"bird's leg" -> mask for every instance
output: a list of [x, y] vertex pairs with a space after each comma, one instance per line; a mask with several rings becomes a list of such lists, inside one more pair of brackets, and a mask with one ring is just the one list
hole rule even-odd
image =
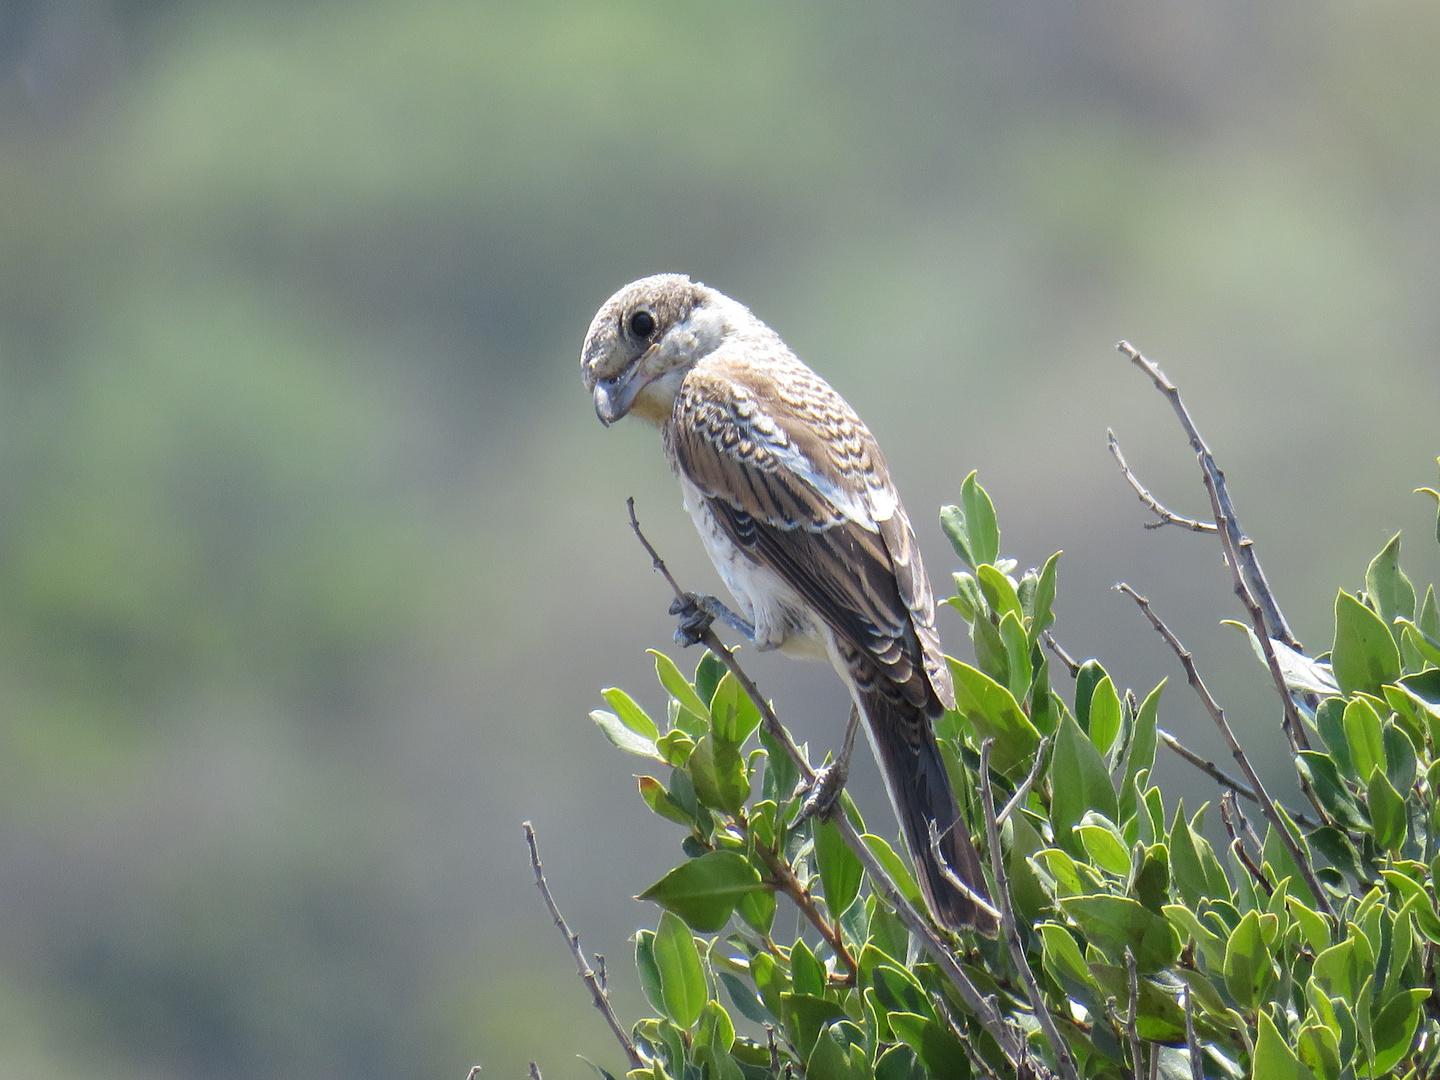
[[683, 599], [678, 598], [670, 604], [669, 613], [679, 617], [679, 624], [674, 636], [677, 643], [686, 647], [700, 642], [713, 622], [718, 619], [744, 635], [746, 639], [753, 642], [755, 638], [755, 629], [752, 623], [735, 613], [715, 596], [686, 593]]
[[849, 762], [860, 720], [859, 709], [853, 704], [841, 754], [836, 760], [818, 769], [814, 780], [809, 784], [796, 820], [797, 825], [812, 816], [822, 820], [829, 818], [848, 779]]

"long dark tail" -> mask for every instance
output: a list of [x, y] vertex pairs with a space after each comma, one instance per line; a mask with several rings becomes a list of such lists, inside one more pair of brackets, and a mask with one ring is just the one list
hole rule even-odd
[[941, 836], [939, 850], [953, 874], [966, 883], [972, 891], [989, 900], [989, 892], [978, 855], [960, 811], [927, 716], [921, 708], [878, 690], [860, 691], [864, 714], [894, 808], [918, 874], [918, 882], [931, 912], [938, 922], [953, 929], [971, 928], [992, 937], [999, 933], [995, 917], [950, 883], [937, 864], [931, 851], [930, 830], [932, 821]]

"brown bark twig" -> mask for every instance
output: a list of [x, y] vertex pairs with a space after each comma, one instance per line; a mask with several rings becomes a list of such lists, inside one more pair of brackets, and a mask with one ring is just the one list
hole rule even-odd
[[[587, 962], [579, 943], [579, 935], [571, 932], [552, 895], [543, 872], [533, 826], [530, 821], [525, 821], [523, 825], [537, 886], [556, 925], [562, 933], [577, 964], [578, 974], [590, 989], [595, 1007], [601, 1012], [626, 1055], [632, 1069], [644, 1068], [646, 1063], [618, 1019], [609, 1001], [608, 994]], [[532, 1076], [538, 1077], [538, 1067], [531, 1062]]]
[[1156, 515], [1158, 520], [1144, 523], [1144, 529], [1152, 530], [1174, 525], [1196, 532], [1214, 532], [1218, 529], [1214, 523], [1201, 521], [1175, 514], [1160, 503], [1138, 479], [1128, 465], [1113, 430], [1107, 428], [1107, 445], [1121, 471], [1122, 475], [1136, 493], [1142, 503]]
[[1122, 581], [1116, 587], [1134, 600], [1155, 629], [1167, 643], [1180, 661], [1190, 684], [1202, 701], [1207, 711], [1227, 742], [1233, 757], [1255, 793], [1263, 814], [1291, 855], [1322, 911], [1334, 921], [1335, 914], [1306, 854], [1300, 849], [1226, 719], [1223, 711], [1205, 686], [1191, 655], [1169, 628], [1151, 608], [1149, 601]]
[[1129, 993], [1126, 1031], [1131, 1053], [1132, 1074], [1136, 1080], [1141, 1077], [1141, 1044], [1138, 1032], [1137, 1020], [1139, 993], [1138, 966], [1132, 950], [1127, 945], [1125, 955]]
[[1003, 936], [1008, 944], [1012, 960], [1040, 1027], [1050, 1045], [1061, 1074], [1069, 1080], [1079, 1080], [1079, 1073], [1068, 1043], [1059, 1034], [1037, 981], [1027, 959], [1011, 902], [994, 802], [989, 766], [994, 740], [988, 737], [981, 745], [979, 777], [991, 868], [993, 874]]
[[[1227, 792], [1221, 796], [1221, 809], [1223, 822], [1231, 841], [1231, 849], [1240, 863], [1264, 892], [1267, 897], [1273, 896], [1274, 887], [1265, 877], [1261, 869], [1253, 860], [1238, 834], [1232, 815], [1232, 805], [1235, 801], [1233, 793]], [[1257, 843], [1257, 851], [1262, 850]]]
[[1202, 1055], [1194, 1024], [1192, 992], [1187, 985], [1184, 992], [1184, 998], [1186, 1041], [1190, 1062], [1190, 1067], [1192, 1080], [1205, 1080]]
[[[1158, 738], [1175, 754], [1209, 776], [1222, 786], [1253, 803], [1259, 803], [1257, 795], [1249, 786], [1231, 776], [1213, 762], [1185, 746], [1169, 732], [1157, 727], [1156, 732]], [[1302, 813], [1286, 810], [1296, 824], [1308, 829], [1319, 828], [1320, 824]]]
[[[957, 958], [928, 919], [921, 915], [901, 892], [855, 829], [844, 812], [835, 815], [833, 819], [845, 843], [857, 856], [874, 886], [935, 961], [981, 1024], [993, 1038], [1013, 1067], [1023, 1060], [1024, 1046], [1016, 1038], [991, 998], [984, 996], [965, 973]], [[795, 765], [802, 778], [812, 784], [817, 775], [770, 706], [733, 654], [710, 626], [699, 639], [732, 673], [760, 712], [765, 729]], [[689, 599], [640, 528], [632, 497], [627, 502], [631, 527], [652, 561], [680, 600]]]
[[1216, 525], [1228, 538], [1244, 566], [1244, 570], [1264, 611], [1269, 636], [1277, 638], [1298, 651], [1303, 651], [1302, 645], [1294, 636], [1274, 597], [1251, 541], [1243, 532], [1223, 478], [1215, 464], [1214, 456], [1200, 434], [1182, 400], [1178, 389], [1158, 366], [1144, 356], [1127, 341], [1121, 340], [1116, 347], [1150, 377], [1157, 389], [1167, 397], [1197, 455], [1202, 455], [1204, 462], [1217, 473], [1216, 487], [1224, 521], [1217, 515]]

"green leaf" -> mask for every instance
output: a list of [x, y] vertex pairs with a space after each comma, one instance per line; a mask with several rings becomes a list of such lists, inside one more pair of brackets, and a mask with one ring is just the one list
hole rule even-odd
[[1091, 809], [1085, 813], [1075, 828], [1086, 851], [1090, 856], [1093, 864], [1114, 875], [1123, 878], [1129, 875], [1132, 865], [1132, 859], [1123, 837], [1113, 823]]
[[1121, 704], [1111, 678], [1107, 675], [1096, 685], [1090, 701], [1089, 737], [1102, 756], [1108, 752], [1121, 725]]
[[1127, 822], [1136, 812], [1137, 797], [1134, 782], [1139, 772], [1153, 770], [1157, 739], [1158, 707], [1168, 678], [1162, 680], [1145, 699], [1140, 708], [1126, 755], [1124, 777], [1118, 800], [1119, 818], [1122, 823]]
[[797, 994], [819, 997], [824, 995], [827, 980], [824, 966], [802, 940], [797, 939], [790, 953], [792, 983]]
[[1095, 689], [1102, 680], [1109, 677], [1104, 668], [1095, 659], [1088, 659], [1082, 663], [1076, 675], [1074, 697], [1076, 720], [1082, 730], [1088, 734], [1090, 727], [1090, 714], [1092, 697]]
[[1389, 1073], [1410, 1050], [1421, 1011], [1420, 1006], [1430, 994], [1430, 988], [1401, 989], [1373, 1015], [1370, 1027], [1375, 1051], [1374, 1075]]
[[1367, 778], [1374, 769], [1385, 769], [1387, 761], [1380, 717], [1367, 699], [1358, 697], [1347, 704], [1343, 716], [1343, 723], [1350, 756], [1355, 773], [1362, 780]]
[[832, 821], [824, 820], [817, 825], [814, 832], [816, 855], [824, 896], [832, 917], [837, 919], [857, 897], [864, 874], [863, 867], [859, 859], [845, 843], [837, 826]]
[[640, 776], [638, 782], [640, 795], [654, 813], [675, 823], [687, 826], [694, 826], [694, 819], [673, 800], [663, 784], [652, 776]]
[[1208, 881], [1197, 850], [1194, 837], [1184, 815], [1183, 800], [1178, 804], [1168, 844], [1171, 868], [1177, 890], [1189, 908], [1198, 909], [1200, 900], [1208, 895]]
[[1365, 976], [1364, 965], [1355, 950], [1355, 939], [1351, 937], [1323, 951], [1317, 957], [1312, 967], [1312, 977], [1326, 997], [1353, 1000]]
[[838, 1043], [831, 1029], [819, 1035], [807, 1063], [805, 1075], [807, 1080], [869, 1080], [870, 1074], [862, 1048], [852, 1046], [849, 1051], [858, 1051], [856, 1058]]
[[732, 851], [712, 851], [676, 867], [640, 895], [637, 899], [650, 900], [682, 918], [698, 932], [717, 932], [724, 926], [736, 904], [748, 893], [766, 888], [759, 875], [744, 856]]
[[653, 954], [660, 981], [665, 1014], [680, 1027], [689, 1030], [698, 1020], [708, 998], [706, 981], [698, 950], [690, 929], [682, 919], [668, 911], [663, 914], [653, 942]]
[[1258, 1030], [1250, 1075], [1250, 1080], [1315, 1080], [1314, 1074], [1299, 1059], [1281, 1036], [1265, 1009], [1258, 1014]]
[[1061, 898], [1059, 904], [1080, 925], [1092, 942], [1116, 964], [1124, 963], [1124, 950], [1128, 946], [1134, 954], [1140, 973], [1153, 974], [1175, 963], [1180, 951], [1180, 937], [1166, 918], [1155, 914], [1128, 897], [1100, 895]]
[[639, 734], [627, 725], [615, 714], [602, 710], [595, 710], [590, 713], [591, 719], [597, 724], [610, 742], [623, 751], [639, 756], [652, 758], [665, 764], [669, 764], [662, 755], [653, 739]]
[[687, 761], [686, 767], [694, 783], [697, 796], [703, 805], [733, 813], [747, 802], [751, 792], [750, 780], [736, 743], [706, 735], [700, 739]]
[[1348, 740], [1343, 723], [1343, 715], [1347, 704], [1343, 699], [1331, 698], [1320, 702], [1316, 712], [1316, 725], [1327, 748], [1336, 766], [1340, 772], [1357, 780], [1359, 775], [1351, 761]]
[[767, 889], [746, 893], [741, 899], [737, 908], [743, 920], [750, 926], [759, 932], [768, 936], [771, 931], [777, 910], [777, 901], [774, 893]]
[[1252, 909], [1242, 917], [1239, 925], [1230, 935], [1226, 945], [1224, 968], [1226, 987], [1242, 1010], [1251, 1010], [1266, 998], [1277, 977], [1271, 956], [1262, 935], [1260, 914]]
[[1403, 643], [1409, 646], [1420, 659], [1424, 663], [1440, 667], [1440, 641], [1433, 640], [1423, 635], [1413, 623], [1404, 622], [1400, 624], [1403, 637]]
[[728, 670], [717, 685], [711, 701], [710, 712], [713, 730], [716, 740], [730, 743], [738, 747], [743, 744], [759, 725], [760, 713], [732, 673]]
[[[1418, 494], [1422, 493], [1427, 494], [1436, 500], [1437, 507], [1440, 507], [1440, 492], [1432, 488], [1425, 487], [1415, 489], [1413, 492]], [[1437, 513], [1436, 532], [1437, 541], [1440, 541], [1440, 513]], [[1437, 463], [1440, 463], [1440, 458], [1437, 458]]]
[[884, 839], [872, 834], [863, 834], [862, 838], [898, 889], [912, 904], [923, 910], [923, 902], [917, 881], [900, 857]]
[[707, 648], [697, 665], [693, 682], [698, 697], [708, 706], [720, 681], [727, 670], [723, 662]]
[[1385, 774], [1377, 767], [1372, 770], [1367, 787], [1367, 801], [1377, 846], [1397, 855], [1406, 837], [1407, 814], [1404, 800], [1391, 784]]
[[655, 960], [654, 951], [655, 932], [647, 929], [637, 930], [635, 938], [636, 946], [636, 963], [640, 983], [645, 996], [653, 1008], [663, 1013], [665, 1008], [659, 970]]
[[1112, 821], [1118, 816], [1116, 795], [1103, 759], [1093, 743], [1080, 729], [1075, 720], [1067, 715], [1061, 719], [1057, 731], [1050, 769], [1053, 792], [1050, 813], [1056, 844], [1079, 858], [1084, 847], [1072, 830], [1087, 810], [1096, 810]]
[[874, 1080], [930, 1080], [914, 1051], [902, 1042], [886, 1050], [877, 1058], [874, 1068]]
[[601, 691], [602, 695], [615, 711], [620, 721], [633, 732], [653, 742], [660, 734], [658, 728], [648, 715], [620, 688], [606, 688]]
[[1440, 605], [1437, 601], [1435, 586], [1431, 584], [1427, 588], [1426, 594], [1418, 615], [1415, 621], [1419, 630], [1432, 639], [1440, 640]]
[[[1322, 696], [1333, 696], [1339, 693], [1331, 665], [1311, 658], [1292, 648], [1282, 640], [1271, 638], [1269, 643], [1287, 687], [1292, 690]], [[1268, 671], [1269, 661], [1265, 654], [1264, 647], [1251, 626], [1234, 620], [1222, 620], [1221, 625], [1233, 626], [1245, 634], [1258, 661]]]
[[803, 1061], [808, 1060], [824, 1027], [833, 1021], [844, 1018], [846, 1014], [839, 1004], [821, 997], [799, 993], [781, 993], [782, 1019], [787, 1035]]
[[915, 1052], [931, 1076], [948, 1080], [967, 1080], [971, 1075], [970, 1061], [963, 1048], [951, 1032], [932, 1018], [912, 1013], [895, 1012], [889, 1014], [888, 1020], [894, 1033]]
[[1054, 622], [1053, 605], [1057, 593], [1058, 559], [1062, 552], [1057, 551], [1046, 562], [1040, 573], [1034, 596], [1033, 609], [1028, 629], [1028, 636], [1032, 646], [1038, 642], [1040, 634]]
[[1365, 592], [1376, 605], [1381, 619], [1388, 627], [1398, 615], [1408, 620], [1415, 618], [1415, 591], [1411, 583], [1399, 566], [1401, 534], [1397, 532], [1369, 565], [1365, 578]]
[[751, 977], [762, 1001], [770, 1012], [778, 1018], [782, 1015], [781, 994], [787, 990], [789, 985], [786, 975], [768, 952], [759, 952], [751, 960]]
[[999, 634], [1006, 652], [1008, 677], [1007, 685], [1017, 702], [1023, 701], [1029, 692], [1033, 676], [1030, 652], [1031, 647], [1018, 615], [1014, 612], [1007, 612], [1000, 621]]
[[962, 484], [960, 506], [944, 506], [940, 513], [942, 528], [960, 557], [974, 570], [983, 564], [993, 564], [998, 557], [1000, 536], [993, 505], [987, 493], [976, 481], [977, 472], [971, 472]]
[[[665, 654], [653, 649], [648, 651], [655, 659], [657, 677], [662, 685], [681, 706], [703, 725], [708, 723], [710, 715], [708, 707], [691, 684], [682, 674], [673, 660]], [[695, 734], [703, 734], [704, 730], [702, 726]]]
[[1083, 1004], [1103, 1002], [1103, 996], [1071, 933], [1059, 924], [1047, 921], [1038, 927], [1041, 936], [1044, 967], [1067, 994]]
[[996, 740], [991, 765], [1005, 776], [1028, 768], [1041, 737], [1025, 715], [1010, 691], [980, 670], [947, 657], [954, 683], [958, 711], [969, 721], [978, 738], [992, 737]]
[[1370, 822], [1361, 812], [1349, 790], [1342, 781], [1331, 756], [1315, 751], [1300, 751], [1297, 755], [1296, 763], [1298, 771], [1306, 779], [1328, 813], [1345, 827], [1354, 830], [1367, 830]]
[[1204, 925], [1190, 909], [1182, 905], [1170, 905], [1164, 907], [1163, 912], [1181, 934], [1192, 939], [1199, 948], [1208, 968], [1215, 973], [1223, 972], [1226, 942]]
[[1336, 630], [1332, 652], [1332, 663], [1337, 683], [1342, 693], [1348, 696], [1358, 689], [1378, 695], [1382, 684], [1394, 682], [1401, 674], [1400, 656], [1394, 638], [1385, 622], [1357, 599], [1341, 590], [1338, 594], [1335, 605]]
[[1012, 613], [1019, 618], [1023, 613], [1016, 587], [1005, 574], [993, 565], [983, 564], [976, 569], [976, 578], [980, 588], [991, 610], [1000, 618]]

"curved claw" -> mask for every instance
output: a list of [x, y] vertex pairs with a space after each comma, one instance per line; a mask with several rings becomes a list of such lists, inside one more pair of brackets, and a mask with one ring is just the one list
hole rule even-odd
[[684, 599], [678, 598], [670, 604], [669, 613], [679, 617], [679, 622], [673, 639], [684, 648], [699, 643], [705, 636], [715, 619], [715, 615], [708, 611], [703, 603], [704, 598], [687, 593]]

